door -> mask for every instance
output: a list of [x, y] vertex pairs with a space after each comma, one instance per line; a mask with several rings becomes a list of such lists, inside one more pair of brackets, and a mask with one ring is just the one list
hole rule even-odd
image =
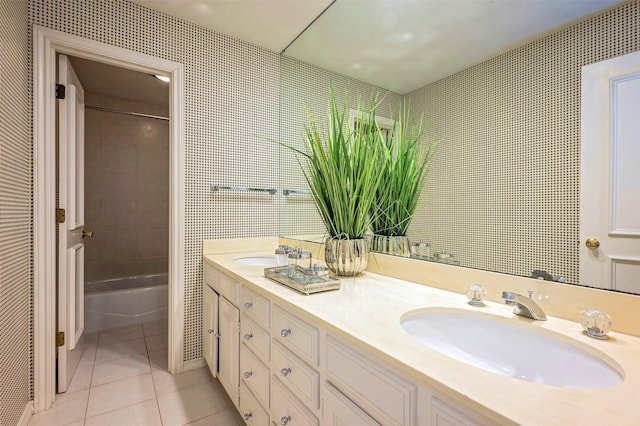
[[239, 319], [239, 309], [232, 304], [223, 297], [219, 297], [219, 364], [218, 379], [237, 408], [239, 405], [239, 330], [240, 326]]
[[640, 199], [640, 84], [640, 51], [587, 66], [582, 69], [582, 127], [580, 233], [580, 282], [588, 285], [640, 294]]
[[58, 186], [59, 190], [58, 201], [58, 298], [57, 311], [58, 315], [57, 386], [58, 393], [65, 392], [82, 355], [82, 337], [84, 326], [84, 248], [83, 239], [86, 234], [84, 230], [84, 91], [66, 56], [58, 55], [58, 82], [65, 87], [64, 98], [58, 100], [58, 150], [59, 154], [58, 167]]
[[204, 313], [203, 324], [203, 352], [204, 358], [214, 378], [217, 376], [218, 364], [218, 339], [220, 335], [218, 331], [218, 313], [219, 295], [210, 287], [205, 282], [203, 293], [203, 309]]

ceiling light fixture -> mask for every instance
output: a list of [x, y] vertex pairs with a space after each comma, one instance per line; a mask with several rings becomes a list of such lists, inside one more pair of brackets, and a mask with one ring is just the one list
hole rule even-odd
[[157, 74], [153, 76], [162, 81], [167, 83], [170, 82], [170, 77], [166, 76], [158, 75]]

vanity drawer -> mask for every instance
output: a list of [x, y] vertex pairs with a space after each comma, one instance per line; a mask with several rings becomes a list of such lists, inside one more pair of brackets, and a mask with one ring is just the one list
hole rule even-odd
[[318, 346], [319, 338], [319, 333], [318, 329], [299, 318], [285, 311], [277, 305], [274, 305], [272, 316], [272, 333], [285, 347], [298, 355], [305, 361], [313, 366], [318, 366], [319, 352]]
[[250, 317], [257, 322], [257, 324], [266, 329], [269, 329], [269, 300], [251, 290], [245, 286], [242, 286], [240, 290], [240, 306], [241, 312]]
[[269, 414], [261, 405], [256, 398], [248, 388], [245, 383], [241, 382], [240, 385], [240, 398], [239, 411], [246, 424], [250, 426], [269, 426]]
[[245, 344], [251, 348], [258, 357], [266, 363], [270, 360], [270, 337], [267, 331], [266, 331], [247, 316], [243, 314], [241, 320], [241, 339]]
[[327, 335], [326, 352], [326, 361], [328, 380], [351, 400], [379, 422], [386, 425], [413, 425], [416, 421], [416, 405], [417, 391], [415, 385], [392, 373], [382, 364], [375, 362]]
[[272, 366], [284, 385], [288, 387], [298, 398], [310, 408], [315, 409], [319, 409], [319, 373], [310, 367], [299, 358], [286, 349], [283, 345], [278, 342], [274, 342], [273, 346], [272, 361]]
[[245, 345], [241, 345], [240, 350], [240, 376], [247, 386], [253, 391], [255, 395], [265, 406], [269, 407], [269, 368], [262, 363]]
[[230, 302], [234, 305], [238, 307], [238, 293], [240, 285], [239, 283], [228, 276], [220, 272], [219, 277], [219, 281], [218, 292], [226, 298]]
[[318, 420], [300, 401], [289, 392], [276, 376], [273, 376], [271, 382], [271, 409], [275, 424], [285, 424], [288, 426], [318, 426]]

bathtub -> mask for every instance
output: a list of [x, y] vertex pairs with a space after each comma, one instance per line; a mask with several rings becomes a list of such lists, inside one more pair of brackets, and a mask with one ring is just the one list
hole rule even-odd
[[164, 319], [168, 317], [168, 284], [167, 273], [162, 274], [145, 275], [89, 282], [85, 283], [85, 331], [88, 332]]

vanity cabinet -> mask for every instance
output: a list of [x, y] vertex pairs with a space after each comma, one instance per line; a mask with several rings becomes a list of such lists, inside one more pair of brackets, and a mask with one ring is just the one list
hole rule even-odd
[[377, 425], [412, 426], [472, 426], [491, 424], [485, 418], [405, 376], [378, 359], [371, 350], [365, 350], [330, 331], [312, 317], [263, 291], [251, 283], [239, 282], [214, 268], [205, 261], [204, 310], [204, 357], [213, 374], [217, 376], [247, 425], [326, 426], [346, 425], [351, 426]]
[[384, 365], [372, 359], [358, 350], [331, 336], [327, 336], [324, 351], [326, 365], [327, 381], [355, 405], [381, 424], [407, 426], [417, 424], [417, 387], [408, 380], [391, 371]]

